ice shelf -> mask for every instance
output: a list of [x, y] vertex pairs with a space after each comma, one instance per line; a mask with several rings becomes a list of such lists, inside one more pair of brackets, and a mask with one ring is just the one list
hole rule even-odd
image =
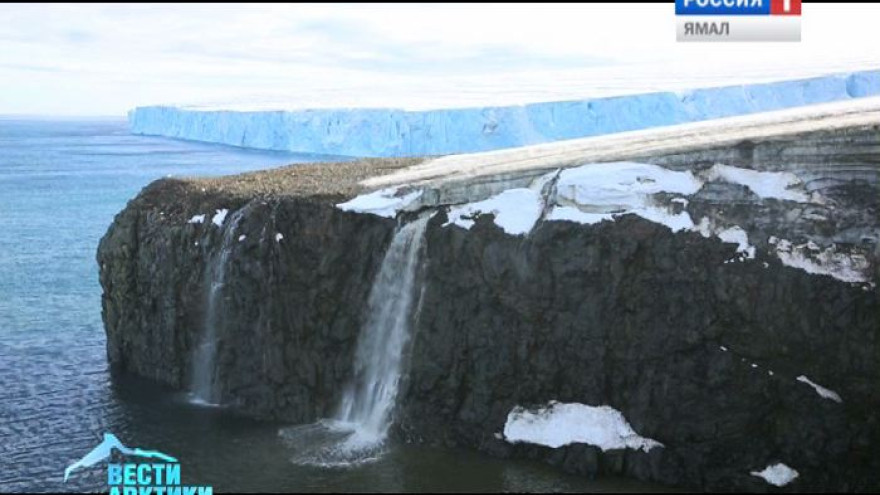
[[139, 107], [128, 113], [131, 129], [134, 134], [162, 136], [259, 149], [334, 155], [382, 157], [439, 155], [478, 152], [735, 116], [880, 94], [880, 69], [799, 79], [678, 91], [666, 91], [598, 98], [524, 103], [519, 105], [422, 109], [380, 108], [293, 108], [242, 110], [221, 107], [151, 106]]

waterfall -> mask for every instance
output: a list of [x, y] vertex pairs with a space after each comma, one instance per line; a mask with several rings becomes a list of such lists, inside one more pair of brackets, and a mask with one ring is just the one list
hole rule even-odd
[[356, 426], [360, 434], [381, 441], [387, 433], [402, 371], [401, 364], [405, 347], [409, 341], [413, 302], [415, 298], [414, 283], [418, 274], [419, 254], [428, 220], [426, 216], [403, 226], [396, 233], [383, 260], [381, 267], [370, 293], [368, 303], [368, 319], [360, 334], [355, 357], [355, 378], [344, 394], [336, 419]]
[[189, 390], [192, 402], [207, 405], [219, 405], [219, 393], [217, 385], [217, 369], [216, 362], [217, 348], [220, 332], [218, 327], [222, 324], [224, 307], [223, 292], [228, 272], [229, 259], [236, 241], [236, 231], [243, 214], [243, 208], [234, 213], [225, 225], [220, 249], [211, 258], [206, 271], [206, 282], [209, 286], [200, 341], [195, 350], [192, 362], [191, 379]]
[[381, 452], [390, 426], [401, 377], [405, 351], [410, 341], [411, 324], [414, 316], [414, 303], [418, 297], [415, 286], [420, 272], [420, 253], [429, 214], [398, 228], [386, 253], [369, 295], [367, 320], [359, 335], [354, 362], [354, 377], [345, 389], [341, 402], [333, 419], [286, 429], [280, 435], [289, 440], [292, 447], [300, 449], [302, 454], [294, 457], [294, 462], [327, 466], [344, 465], [376, 459]]

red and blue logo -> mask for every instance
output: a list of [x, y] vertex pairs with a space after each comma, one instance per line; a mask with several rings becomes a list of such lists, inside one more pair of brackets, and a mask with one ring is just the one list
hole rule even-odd
[[738, 15], [784, 15], [801, 16], [801, 0], [675, 0], [676, 15], [721, 15], [725, 16]]

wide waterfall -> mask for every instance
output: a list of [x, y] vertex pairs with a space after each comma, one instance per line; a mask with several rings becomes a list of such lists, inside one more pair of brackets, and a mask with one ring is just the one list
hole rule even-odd
[[206, 284], [209, 284], [205, 309], [204, 324], [200, 340], [193, 357], [189, 392], [193, 402], [206, 405], [219, 405], [220, 399], [217, 384], [217, 368], [216, 364], [217, 350], [220, 332], [218, 326], [222, 324], [225, 307], [223, 290], [226, 282], [229, 261], [236, 239], [235, 233], [243, 215], [243, 208], [233, 214], [225, 225], [220, 250], [215, 252], [207, 266], [206, 275]]
[[411, 329], [418, 293], [416, 285], [420, 271], [420, 256], [426, 227], [430, 216], [426, 215], [398, 228], [382, 262], [369, 296], [367, 310], [369, 314], [360, 334], [355, 354], [354, 377], [345, 390], [335, 418], [312, 424], [285, 429], [280, 434], [302, 453], [294, 458], [295, 462], [326, 465], [343, 465], [375, 459], [381, 454], [392, 418], [403, 367], [404, 356], [411, 337]]

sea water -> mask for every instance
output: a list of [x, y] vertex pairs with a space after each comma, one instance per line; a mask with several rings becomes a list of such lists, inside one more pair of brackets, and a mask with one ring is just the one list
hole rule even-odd
[[318, 157], [254, 151], [165, 139], [131, 136], [124, 120], [57, 121], [0, 119], [0, 492], [27, 491], [107, 491], [106, 465], [77, 470], [65, 485], [63, 469], [98, 445], [104, 432], [112, 432], [128, 445], [160, 450], [176, 457], [187, 474], [187, 483], [212, 485], [215, 491], [608, 491], [651, 490], [657, 487], [621, 480], [590, 481], [562, 474], [553, 468], [528, 462], [493, 459], [471, 452], [456, 452], [393, 444], [379, 461], [342, 470], [292, 464], [288, 447], [277, 433], [285, 425], [238, 419], [221, 410], [194, 406], [175, 393], [141, 379], [109, 376], [101, 316], [101, 293], [95, 256], [98, 243], [115, 216], [147, 183], [165, 176], [220, 175], [314, 160]]

